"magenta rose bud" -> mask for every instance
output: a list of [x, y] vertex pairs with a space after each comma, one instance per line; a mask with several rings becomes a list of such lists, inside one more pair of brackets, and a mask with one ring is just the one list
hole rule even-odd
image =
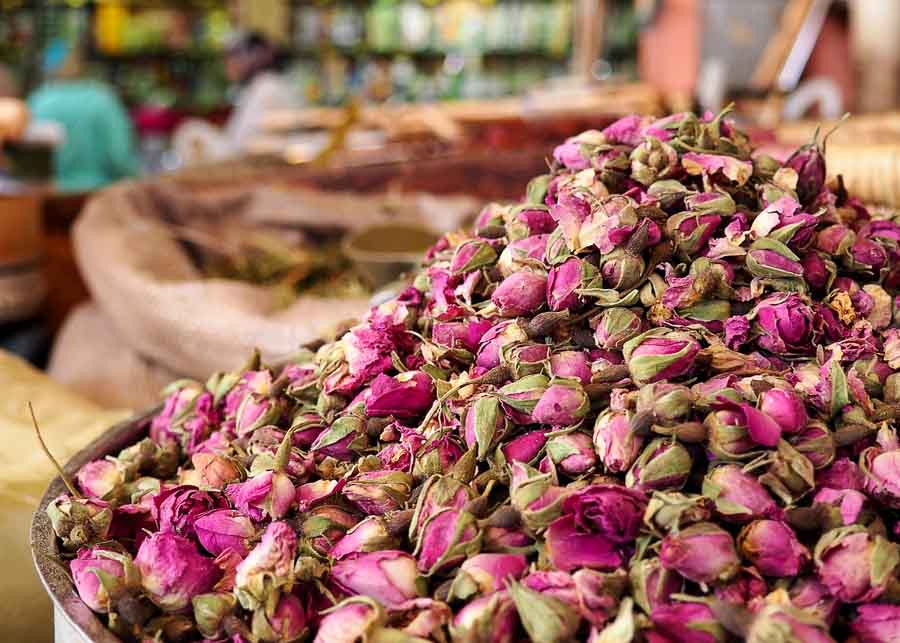
[[785, 389], [773, 388], [761, 393], [759, 401], [759, 410], [779, 424], [783, 433], [788, 434], [795, 434], [801, 432], [806, 426], [808, 417], [803, 399], [794, 391]]
[[297, 549], [297, 537], [293, 530], [284, 522], [272, 522], [267, 527], [260, 541], [237, 567], [234, 582], [235, 595], [245, 609], [256, 609], [271, 599], [272, 593], [285, 586], [291, 585], [294, 580], [294, 560]]
[[90, 462], [82, 466], [77, 473], [76, 478], [79, 487], [85, 495], [91, 498], [98, 498], [103, 499], [115, 493], [118, 488], [124, 483], [124, 475], [117, 463], [111, 459], [103, 459]]
[[650, 617], [656, 631], [669, 638], [665, 639], [682, 643], [716, 643], [726, 640], [726, 632], [709, 606], [702, 602], [673, 602], [668, 604], [655, 607], [651, 613]]
[[154, 496], [153, 500], [159, 524], [160, 531], [173, 531], [183, 536], [190, 537], [194, 535], [194, 523], [198, 516], [209, 511], [228, 506], [220, 494], [211, 494], [188, 485], [184, 485], [164, 490]]
[[783, 522], [774, 520], [756, 520], [743, 528], [738, 537], [738, 548], [742, 556], [756, 567], [763, 575], [773, 577], [794, 577], [803, 569], [810, 559], [809, 551], [798, 540], [793, 530]]
[[592, 379], [592, 372], [589, 358], [585, 352], [581, 351], [568, 350], [553, 354], [550, 358], [550, 373], [555, 378], [570, 378], [579, 380], [583, 386], [590, 383]]
[[645, 612], [649, 613], [659, 605], [671, 603], [671, 596], [682, 591], [684, 586], [684, 580], [681, 575], [662, 566], [658, 558], [646, 558], [633, 562], [629, 570], [629, 581], [635, 601]]
[[798, 579], [790, 588], [789, 593], [791, 602], [794, 606], [810, 613], [829, 625], [833, 623], [840, 604], [829, 592], [827, 588], [814, 576], [806, 576]]
[[547, 303], [550, 310], [555, 311], [572, 310], [579, 306], [581, 299], [577, 291], [581, 287], [583, 282], [595, 274], [596, 270], [593, 266], [573, 256], [562, 263], [551, 268], [547, 278]]
[[375, 599], [387, 607], [395, 607], [419, 595], [416, 582], [418, 575], [415, 558], [404, 552], [395, 550], [384, 550], [374, 552], [350, 555], [336, 562], [332, 568], [331, 577], [337, 589], [345, 594], [367, 596]]
[[773, 497], [753, 475], [745, 472], [737, 465], [727, 464], [715, 468], [708, 472], [703, 482], [702, 489], [703, 494], [715, 502], [717, 513], [726, 521], [742, 523], [759, 518], [774, 517], [779, 513], [779, 509]]
[[593, 442], [599, 458], [608, 471], [615, 473], [621, 473], [628, 470], [637, 458], [643, 446], [643, 439], [632, 431], [628, 417], [623, 413], [618, 413], [608, 410], [603, 412], [598, 416], [594, 427]]
[[535, 459], [547, 442], [546, 431], [538, 430], [523, 434], [509, 441], [501, 447], [501, 451], [508, 462], [530, 462]]
[[237, 511], [228, 509], [215, 509], [198, 516], [194, 522], [193, 528], [200, 545], [215, 557], [230, 549], [242, 556], [246, 555], [249, 550], [248, 542], [256, 535], [256, 530], [251, 520], [246, 516]]
[[577, 380], [565, 378], [553, 378], [534, 408], [531, 414], [534, 421], [541, 424], [547, 424], [557, 427], [563, 427], [576, 425], [584, 418], [590, 409], [590, 401], [582, 386]]
[[450, 591], [450, 597], [466, 600], [478, 594], [489, 594], [506, 588], [508, 579], [517, 579], [521, 577], [527, 568], [526, 556], [519, 554], [483, 553], [471, 557], [463, 563], [453, 581]]
[[812, 201], [818, 196], [825, 184], [826, 176], [826, 164], [824, 156], [820, 150], [817, 143], [812, 143], [796, 150], [784, 163], [784, 167], [794, 169], [798, 175], [797, 186], [797, 194], [801, 202], [806, 203]]
[[178, 612], [189, 606], [193, 596], [209, 592], [221, 576], [221, 571], [212, 559], [201, 555], [192, 541], [171, 532], [157, 532], [146, 538], [141, 545], [134, 562], [141, 575], [141, 584], [148, 597], [158, 606], [166, 612]]
[[489, 319], [463, 322], [435, 322], [432, 327], [432, 341], [443, 346], [454, 349], [463, 349], [474, 353], [477, 349], [481, 340], [485, 334], [493, 325]]
[[95, 612], [107, 613], [116, 599], [128, 590], [140, 587], [140, 577], [130, 555], [96, 547], [80, 549], [77, 556], [70, 564], [70, 569], [75, 586], [80, 598]]
[[639, 384], [645, 384], [667, 379], [673, 379], [687, 374], [693, 370], [695, 358], [700, 350], [700, 344], [688, 333], [654, 328], [624, 343], [623, 352], [631, 377]]
[[273, 519], [278, 519], [286, 515], [294, 503], [297, 492], [289, 477], [284, 473], [272, 471], [265, 471], [241, 483], [232, 484], [226, 487], [225, 494], [235, 508], [255, 521], [259, 521], [268, 516]]
[[676, 571], [689, 580], [699, 583], [710, 583], [729, 580], [739, 569], [739, 561], [731, 535], [716, 525], [709, 523], [696, 523], [679, 532], [670, 534], [663, 539], [659, 557], [663, 567]]
[[518, 627], [519, 621], [515, 605], [506, 591], [502, 591], [484, 596], [477, 597], [468, 602], [457, 612], [449, 629], [454, 641], [464, 641], [474, 643], [512, 643], [517, 640]]
[[434, 399], [434, 386], [432, 378], [424, 372], [418, 371], [408, 371], [391, 377], [382, 374], [376, 377], [371, 386], [371, 393], [366, 402], [366, 414], [371, 417], [385, 417], [393, 415], [399, 419], [410, 419], [423, 415], [431, 406]]
[[500, 315], [504, 317], [516, 317], [535, 313], [545, 303], [547, 288], [547, 276], [530, 272], [516, 272], [503, 280], [492, 295], [491, 300], [497, 308]]
[[363, 553], [386, 549], [392, 549], [400, 544], [400, 540], [393, 527], [384, 516], [369, 516], [351, 528], [345, 534], [339, 535], [336, 543], [327, 554], [336, 560], [357, 553]]
[[815, 316], [813, 311], [804, 299], [794, 293], [775, 293], [760, 301], [751, 312], [750, 317], [756, 321], [754, 327], [758, 335], [756, 342], [762, 348], [776, 354], [793, 353], [808, 354], [813, 348], [814, 320]]
[[578, 431], [552, 437], [546, 444], [547, 455], [556, 466], [557, 470], [571, 477], [575, 477], [585, 473], [595, 466], [597, 458], [591, 437]]
[[516, 320], [507, 320], [500, 322], [489, 329], [482, 337], [476, 357], [476, 365], [482, 368], [490, 369], [500, 365], [500, 354], [503, 347], [513, 343], [527, 340], [528, 336]]
[[507, 277], [517, 272], [535, 269], [543, 269], [543, 260], [550, 234], [536, 234], [513, 241], [503, 250], [497, 262], [496, 267], [502, 277]]
[[608, 350], [620, 350], [626, 342], [639, 335], [644, 327], [642, 317], [631, 309], [620, 307], [614, 307], [606, 310], [592, 320], [591, 324], [594, 328], [594, 337], [597, 347]]
[[863, 479], [863, 486], [866, 493], [891, 508], [900, 509], [900, 450], [895, 450], [883, 452], [877, 446], [864, 450], [860, 458], [860, 467]]
[[325, 615], [320, 622], [313, 643], [352, 643], [359, 640], [366, 640], [369, 635], [380, 628], [385, 620], [384, 610], [379, 603], [368, 597], [361, 596], [348, 598], [322, 613]]
[[814, 559], [819, 579], [838, 600], [848, 603], [868, 603], [880, 597], [893, 577], [900, 561], [897, 544], [889, 541], [879, 535], [873, 535], [860, 525], [832, 529], [821, 536], [814, 550]]
[[555, 147], [553, 153], [553, 159], [570, 170], [575, 171], [585, 170], [591, 166], [590, 155], [585, 146], [578, 142], [577, 136], [569, 139], [564, 143]]
[[293, 594], [282, 594], [270, 615], [262, 608], [256, 610], [253, 615], [251, 625], [253, 634], [259, 641], [275, 643], [300, 640], [307, 629], [308, 623], [308, 617], [307, 612], [301, 600]]
[[450, 264], [450, 270], [453, 275], [461, 275], [480, 268], [492, 265], [497, 259], [497, 253], [491, 244], [481, 239], [471, 239], [464, 242], [457, 247]]
[[685, 446], [678, 442], [661, 438], [657, 438], [647, 445], [627, 473], [625, 482], [627, 486], [634, 487], [648, 491], [657, 490], [677, 490], [685, 485], [693, 465], [691, 455]]
[[401, 508], [408, 500], [413, 484], [412, 476], [402, 471], [384, 470], [359, 473], [343, 487], [343, 494], [346, 499], [361, 511], [369, 515], [382, 515], [388, 512]]
[[814, 616], [789, 604], [783, 604], [773, 601], [763, 605], [756, 613], [745, 636], [748, 643], [764, 643], [773, 639], [801, 643], [834, 643], [834, 639], [829, 636], [827, 625]]
[[897, 634], [900, 630], [900, 606], [885, 604], [869, 604], [859, 606], [855, 617], [851, 623], [851, 629], [861, 643], [894, 643], [897, 639]]

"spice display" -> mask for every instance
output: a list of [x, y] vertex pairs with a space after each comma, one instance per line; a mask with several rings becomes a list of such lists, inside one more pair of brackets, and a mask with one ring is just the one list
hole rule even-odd
[[48, 511], [81, 598], [123, 639], [186, 641], [457, 641], [469, 643], [536, 641], [756, 642], [893, 641], [900, 626], [900, 441], [896, 429], [900, 395], [900, 223], [870, 213], [835, 180], [828, 183], [820, 144], [805, 145], [783, 163], [756, 153], [727, 116], [682, 114], [657, 119], [634, 115], [569, 139], [554, 149], [549, 173], [531, 180], [520, 204], [486, 206], [470, 231], [447, 234], [429, 250], [413, 283], [339, 336], [274, 368], [253, 358], [240, 370], [172, 384], [143, 441], [80, 469], [70, 493], [54, 500]]

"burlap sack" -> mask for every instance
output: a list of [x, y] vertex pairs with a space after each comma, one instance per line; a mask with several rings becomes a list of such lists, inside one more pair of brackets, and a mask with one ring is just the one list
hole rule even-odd
[[186, 376], [204, 378], [214, 371], [235, 368], [255, 346], [260, 349], [265, 360], [277, 360], [323, 335], [336, 324], [360, 315], [369, 307], [366, 299], [335, 299], [301, 296], [287, 308], [278, 309], [272, 289], [235, 281], [203, 278], [167, 225], [175, 222], [188, 226], [192, 220], [234, 217], [259, 225], [293, 226], [312, 231], [347, 230], [375, 222], [420, 221], [441, 232], [456, 228], [477, 209], [477, 202], [467, 197], [437, 197], [419, 194], [371, 195], [334, 194], [283, 185], [270, 185], [253, 189], [225, 188], [203, 189], [187, 194], [171, 182], [138, 182], [117, 185], [96, 195], [86, 206], [73, 230], [76, 258], [91, 294], [113, 325], [121, 339], [141, 355], [171, 371]]

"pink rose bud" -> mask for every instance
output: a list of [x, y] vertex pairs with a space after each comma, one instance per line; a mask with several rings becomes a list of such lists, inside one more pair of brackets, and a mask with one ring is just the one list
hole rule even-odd
[[726, 631], [721, 624], [709, 606], [703, 602], [674, 602], [664, 605], [660, 605], [654, 608], [650, 617], [656, 631], [662, 634], [672, 641], [678, 641], [682, 643], [715, 643], [726, 640]]
[[802, 278], [804, 271], [799, 257], [784, 244], [771, 238], [759, 238], [752, 244], [745, 260], [747, 270], [755, 277], [762, 279], [793, 279]]
[[592, 264], [573, 256], [562, 263], [551, 268], [548, 274], [547, 283], [547, 301], [549, 310], [554, 311], [573, 310], [579, 307], [583, 300], [577, 291], [584, 284], [590, 281], [598, 272]]
[[421, 479], [431, 475], [450, 471], [465, 452], [454, 435], [447, 432], [429, 440], [417, 450], [412, 473], [414, 478]]
[[785, 162], [784, 167], [795, 170], [798, 176], [797, 185], [797, 193], [800, 200], [804, 204], [812, 201], [818, 196], [825, 184], [826, 176], [826, 168], [824, 155], [816, 142], [797, 149]]
[[531, 424], [535, 422], [531, 415], [550, 383], [549, 379], [540, 373], [526, 376], [503, 386], [499, 390], [500, 398], [508, 412], [510, 419], [517, 424]]
[[715, 468], [708, 472], [703, 482], [702, 491], [704, 495], [714, 501], [717, 514], [727, 521], [732, 522], [743, 523], [759, 518], [776, 517], [779, 513], [779, 508], [770, 494], [753, 475], [745, 472], [737, 465], [727, 464]]
[[259, 641], [276, 643], [300, 640], [308, 629], [308, 615], [302, 601], [296, 596], [292, 594], [282, 594], [270, 615], [265, 608], [260, 608], [255, 611], [252, 618], [252, 633]]
[[519, 271], [528, 271], [543, 270], [543, 260], [550, 234], [537, 234], [510, 242], [501, 253], [496, 266], [502, 276], [507, 277]]
[[337, 589], [347, 595], [359, 595], [371, 597], [387, 607], [399, 606], [408, 600], [415, 598], [419, 595], [416, 581], [418, 576], [415, 558], [404, 552], [395, 550], [383, 550], [374, 552], [351, 555], [336, 562], [332, 568], [331, 577]]
[[205, 452], [192, 454], [191, 461], [194, 468], [183, 473], [192, 472], [190, 476], [184, 479], [186, 484], [193, 484], [202, 488], [219, 491], [223, 489], [229, 483], [240, 481], [242, 477], [240, 467], [230, 458]]
[[696, 356], [700, 349], [699, 343], [688, 333], [657, 328], [645, 332], [626, 342], [623, 347], [623, 352], [630, 374], [637, 384], [645, 384], [667, 379], [673, 379], [689, 373], [693, 369]]
[[690, 473], [693, 463], [690, 453], [681, 443], [663, 438], [657, 438], [647, 445], [626, 475], [626, 485], [647, 491], [654, 490], [677, 490], [684, 486]]
[[413, 484], [412, 476], [401, 471], [383, 470], [368, 472], [362, 472], [348, 482], [343, 489], [343, 496], [352, 504], [365, 514], [374, 515], [381, 515], [400, 508], [406, 503], [410, 495]]
[[299, 511], [304, 512], [315, 506], [319, 505], [340, 492], [345, 484], [345, 480], [317, 480], [317, 481], [301, 485], [296, 488], [296, 497], [297, 507]]
[[558, 471], [572, 477], [576, 477], [589, 471], [596, 464], [597, 458], [591, 437], [578, 431], [552, 437], [546, 444], [547, 454], [551, 461], [555, 464]]
[[512, 643], [517, 640], [518, 620], [516, 607], [507, 592], [503, 591], [475, 598], [468, 602], [457, 612], [449, 629], [453, 640], [475, 643]]
[[141, 545], [134, 562], [140, 573], [142, 587], [150, 599], [159, 607], [167, 612], [178, 612], [189, 606], [194, 595], [208, 593], [221, 576], [221, 572], [212, 559], [201, 555], [192, 541], [171, 532], [157, 532], [145, 539]]
[[501, 363], [510, 367], [513, 380], [530, 375], [538, 374], [544, 371], [550, 352], [550, 347], [545, 344], [525, 343], [509, 344], [502, 348], [500, 353]]
[[358, 453], [362, 452], [368, 445], [368, 441], [365, 431], [365, 421], [357, 415], [350, 414], [340, 416], [324, 431], [320, 434], [310, 447], [311, 452], [324, 457], [332, 457], [341, 461], [349, 461], [355, 459]]
[[773, 388], [761, 393], [759, 400], [760, 411], [777, 422], [785, 434], [795, 434], [800, 432], [805, 428], [808, 418], [804, 402], [797, 393], [792, 390]]
[[96, 547], [80, 549], [77, 556], [70, 564], [70, 571], [80, 598], [95, 612], [106, 613], [112, 609], [114, 601], [127, 591], [140, 588], [140, 578], [129, 554]]
[[883, 452], [878, 446], [864, 450], [860, 458], [860, 467], [863, 479], [863, 485], [865, 492], [878, 501], [894, 509], [900, 509], [900, 450], [895, 450]]
[[834, 643], [834, 639], [829, 636], [827, 627], [823, 622], [806, 612], [795, 608], [789, 605], [783, 605], [773, 601], [763, 606], [756, 614], [745, 637], [748, 643], [762, 643], [769, 640], [774, 636], [778, 637], [782, 640], [800, 643]]
[[840, 604], [829, 592], [827, 588], [815, 576], [807, 576], [798, 579], [790, 588], [789, 594], [792, 605], [813, 615], [828, 625], [833, 623]]
[[328, 555], [335, 543], [342, 539], [346, 532], [359, 522], [358, 516], [354, 513], [336, 505], [321, 505], [306, 512], [301, 530], [309, 545], [314, 551], [322, 556]]
[[246, 397], [237, 411], [235, 419], [235, 430], [239, 436], [247, 436], [257, 429], [264, 426], [278, 423], [282, 416], [284, 409], [283, 405], [278, 398], [252, 394]]
[[274, 592], [283, 587], [292, 585], [294, 581], [294, 560], [297, 549], [297, 537], [293, 530], [285, 523], [276, 521], [269, 524], [262, 536], [261, 540], [237, 567], [236, 571], [234, 592], [244, 609], [252, 610], [266, 604]]
[[483, 553], [475, 555], [464, 562], [454, 579], [450, 589], [450, 596], [463, 600], [467, 600], [478, 594], [489, 594], [506, 588], [509, 579], [519, 579], [527, 568], [527, 562], [525, 556], [518, 554]]
[[511, 581], [507, 590], [514, 601], [522, 626], [532, 641], [560, 642], [572, 640], [581, 623], [581, 616], [576, 607], [570, 605], [555, 597], [537, 592], [522, 585], [515, 581]]
[[837, 268], [831, 260], [824, 257], [817, 252], [812, 251], [801, 257], [801, 264], [803, 268], [803, 276], [806, 282], [813, 288], [819, 290], [825, 289], [829, 282], [837, 272]]
[[686, 152], [681, 158], [682, 165], [689, 175], [699, 175], [710, 176], [720, 174], [740, 186], [747, 182], [753, 171], [752, 163], [748, 160], [743, 160], [729, 156], [707, 153]]
[[828, 527], [848, 526], [858, 522], [864, 524], [870, 521], [872, 516], [868, 497], [859, 491], [852, 489], [843, 489], [821, 488], [813, 498], [813, 504], [830, 509], [826, 520]]
[[74, 551], [82, 547], [106, 540], [109, 534], [114, 513], [109, 503], [101, 500], [86, 498], [74, 498], [65, 494], [56, 498], [48, 504], [46, 512], [54, 532], [62, 541], [63, 547], [69, 551]]
[[623, 563], [624, 559], [620, 551], [623, 546], [632, 543], [639, 533], [646, 504], [646, 498], [642, 492], [614, 485], [592, 485], [567, 497], [562, 503], [562, 516], [550, 524], [545, 536], [548, 556], [555, 567], [564, 571], [571, 571], [580, 567], [605, 570], [615, 569]]
[[719, 581], [726, 581], [738, 571], [739, 561], [731, 535], [713, 523], [696, 523], [679, 532], [670, 534], [663, 539], [660, 551], [660, 561], [665, 568], [676, 571], [687, 579], [699, 583], [711, 583]]
[[517, 240], [531, 236], [552, 233], [556, 228], [556, 223], [550, 215], [549, 211], [542, 199], [519, 205], [511, 210], [506, 226], [508, 239]]
[[507, 420], [500, 407], [499, 401], [494, 395], [477, 397], [466, 410], [464, 421], [464, 434], [466, 445], [470, 448], [477, 447], [477, 456], [478, 460], [484, 460], [504, 435], [506, 430]]
[[117, 462], [112, 459], [95, 460], [84, 465], [80, 468], [76, 476], [76, 480], [83, 493], [90, 498], [107, 499], [115, 494], [125, 481], [123, 472]]
[[324, 612], [324, 616], [319, 624], [313, 643], [352, 643], [359, 640], [366, 640], [371, 634], [380, 629], [386, 618], [383, 609], [379, 603], [365, 596], [349, 598], [339, 603], [334, 607]]
[[642, 332], [643, 324], [642, 317], [630, 309], [621, 307], [613, 307], [604, 311], [591, 322], [595, 329], [594, 336], [597, 347], [608, 350], [620, 350], [626, 342], [638, 336]]
[[430, 575], [447, 570], [456, 566], [479, 551], [481, 543], [481, 532], [473, 515], [469, 511], [458, 509], [449, 509], [431, 516], [418, 528], [418, 540], [416, 551], [418, 568], [424, 575]]
[[674, 240], [677, 249], [681, 256], [688, 257], [694, 257], [701, 253], [707, 246], [708, 241], [712, 238], [721, 223], [721, 215], [714, 213], [682, 212], [667, 219], [666, 224], [670, 237]]
[[724, 602], [747, 607], [755, 610], [769, 590], [766, 581], [754, 567], [745, 567], [740, 570], [736, 576], [726, 583], [717, 586], [714, 591], [715, 598]]
[[175, 426], [186, 419], [196, 404], [197, 398], [203, 394], [203, 389], [201, 385], [195, 382], [181, 380], [169, 385], [164, 392], [167, 396], [163, 409], [151, 422], [149, 433], [151, 439], [159, 445], [179, 442], [180, 436]]
[[884, 604], [861, 605], [857, 609], [856, 616], [851, 623], [851, 630], [861, 643], [889, 643], [895, 640], [897, 633], [900, 629], [900, 606]]
[[392, 377], [381, 375], [377, 376], [372, 382], [370, 395], [366, 402], [366, 414], [370, 417], [382, 417], [393, 416], [399, 419], [411, 419], [423, 415], [431, 406], [434, 399], [434, 384], [432, 378], [424, 372], [418, 371], [408, 371]]
[[319, 414], [314, 412], [303, 412], [294, 416], [291, 425], [293, 446], [302, 449], [308, 449], [322, 432], [327, 428], [327, 424]]
[[811, 558], [809, 552], [798, 540], [793, 530], [783, 522], [774, 520], [756, 520], [745, 526], [740, 533], [737, 541], [740, 554], [758, 569], [763, 575], [773, 577], [796, 577]]
[[807, 354], [813, 349], [814, 312], [802, 297], [792, 293], [777, 293], [767, 297], [759, 302], [750, 313], [750, 318], [755, 320], [754, 327], [758, 333], [757, 344], [762, 348], [777, 354], [792, 353]]
[[220, 592], [195, 595], [192, 599], [193, 615], [199, 632], [208, 639], [219, 639], [225, 636], [225, 618], [233, 614], [238, 600], [232, 594]]
[[809, 423], [803, 431], [790, 437], [789, 442], [798, 452], [806, 457], [816, 469], [824, 468], [833, 462], [837, 449], [832, 432], [825, 423], [815, 419]]
[[329, 555], [335, 559], [340, 559], [356, 553], [362, 553], [395, 548], [401, 544], [399, 534], [399, 530], [393, 522], [382, 516], [369, 516], [354, 526], [342, 536], [330, 550]]
[[[745, 416], [738, 407], [738, 410], [724, 409], [714, 411], [705, 416], [704, 425], [707, 430], [709, 450], [717, 456], [724, 460], [740, 460], [752, 457], [759, 448], [758, 443], [753, 440], [749, 434]], [[721, 401], [715, 405], [721, 406]], [[769, 425], [761, 424], [764, 428]]]
[[583, 351], [567, 350], [551, 355], [550, 360], [550, 372], [553, 377], [560, 378], [571, 378], [579, 380], [583, 386], [590, 383], [592, 379], [592, 372], [588, 355]]
[[538, 430], [523, 434], [507, 442], [501, 447], [501, 451], [508, 462], [531, 462], [536, 458], [547, 442], [546, 431]]
[[490, 369], [500, 365], [500, 353], [502, 348], [507, 345], [516, 342], [526, 341], [528, 338], [525, 332], [516, 320], [507, 320], [496, 324], [483, 335], [476, 358], [476, 365], [481, 368]]
[[229, 549], [233, 550], [243, 557], [249, 552], [248, 542], [256, 535], [256, 530], [249, 518], [237, 511], [228, 509], [214, 509], [198, 516], [193, 523], [193, 529], [201, 546], [215, 557]]
[[590, 409], [590, 401], [581, 384], [577, 380], [565, 378], [553, 378], [530, 414], [534, 421], [541, 424], [547, 424], [557, 427], [573, 426], [578, 424], [586, 415]]
[[629, 571], [629, 581], [635, 601], [646, 613], [650, 613], [658, 606], [669, 603], [673, 594], [683, 591], [684, 581], [681, 575], [662, 566], [658, 558], [645, 558], [633, 563]]
[[577, 137], [574, 137], [569, 139], [564, 143], [556, 147], [553, 152], [553, 159], [571, 171], [578, 171], [586, 169], [591, 166], [589, 147], [579, 143]]
[[235, 508], [255, 521], [259, 521], [266, 517], [278, 519], [286, 515], [295, 501], [296, 489], [288, 476], [282, 472], [270, 471], [265, 471], [249, 479], [245, 482], [232, 484], [226, 487], [225, 494]]
[[870, 534], [865, 527], [855, 525], [831, 530], [821, 536], [814, 550], [814, 559], [819, 579], [838, 600], [848, 603], [868, 603], [880, 597], [895, 574], [900, 560], [897, 544], [886, 540], [883, 536]]
[[160, 531], [173, 531], [183, 536], [190, 537], [194, 535], [194, 523], [198, 516], [211, 510], [228, 506], [223, 497], [217, 494], [211, 494], [191, 486], [183, 485], [161, 491], [153, 497], [154, 509], [159, 525]]
[[515, 317], [532, 314], [538, 311], [545, 302], [547, 289], [547, 279], [545, 275], [528, 272], [516, 272], [504, 279], [493, 293], [491, 300], [497, 308], [500, 315], [504, 317]]
[[610, 473], [621, 473], [628, 470], [637, 458], [643, 446], [643, 439], [632, 431], [627, 414], [614, 412], [608, 410], [603, 412], [598, 416], [594, 426], [593, 441], [595, 448], [600, 460]]
[[453, 349], [462, 349], [474, 353], [477, 349], [484, 335], [493, 325], [491, 320], [477, 320], [462, 322], [444, 322], [436, 321], [432, 327], [432, 341], [440, 345]]
[[471, 271], [488, 266], [493, 265], [497, 259], [497, 253], [491, 244], [482, 239], [471, 239], [464, 242], [457, 247], [450, 264], [450, 270], [453, 275], [462, 275]]

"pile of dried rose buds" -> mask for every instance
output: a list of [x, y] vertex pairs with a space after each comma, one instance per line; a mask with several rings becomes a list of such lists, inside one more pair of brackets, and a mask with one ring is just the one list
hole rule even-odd
[[781, 163], [752, 151], [747, 139], [727, 118], [684, 113], [657, 120], [633, 115], [568, 140], [554, 150], [551, 173], [533, 179], [521, 204], [487, 206], [472, 231], [449, 234], [430, 250], [413, 285], [337, 338], [273, 371], [254, 359], [242, 370], [172, 384], [146, 439], [115, 456], [89, 463], [76, 476], [81, 495], [59, 497], [48, 509], [81, 597], [123, 639], [146, 641], [469, 642], [753, 642], [896, 641], [900, 630], [900, 442], [896, 429], [900, 399], [900, 224], [871, 214], [836, 181], [827, 184], [822, 152], [814, 142]]

